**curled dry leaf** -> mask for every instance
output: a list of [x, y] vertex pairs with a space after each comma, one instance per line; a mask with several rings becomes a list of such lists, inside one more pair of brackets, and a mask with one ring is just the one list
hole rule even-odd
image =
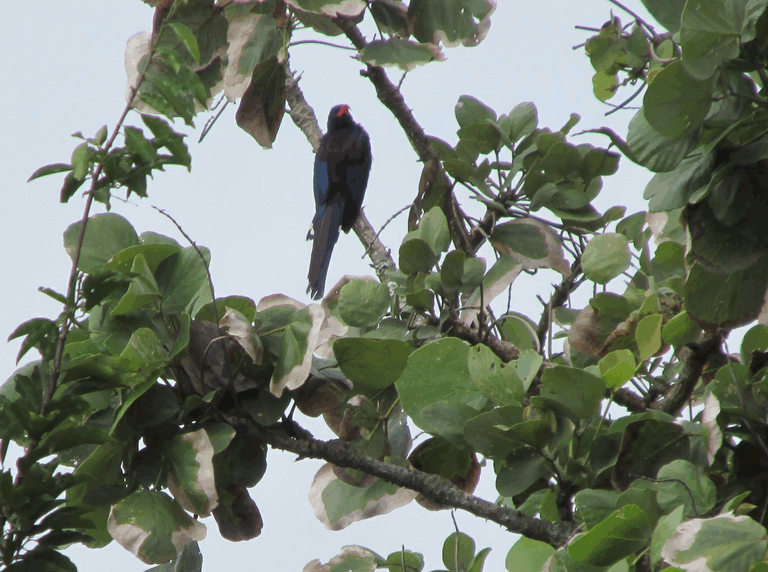
[[225, 329], [230, 337], [232, 339], [242, 347], [255, 364], [261, 365], [263, 356], [263, 346], [254, 344], [253, 337], [253, 328], [251, 322], [244, 317], [241, 313], [226, 306], [226, 312], [219, 322], [219, 326]]

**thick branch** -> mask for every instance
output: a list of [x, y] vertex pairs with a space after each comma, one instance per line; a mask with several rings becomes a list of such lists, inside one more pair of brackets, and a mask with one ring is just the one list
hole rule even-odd
[[400, 467], [376, 460], [362, 453], [349, 444], [340, 440], [324, 441], [315, 439], [307, 432], [295, 426], [281, 424], [268, 428], [239, 418], [229, 420], [237, 429], [262, 440], [274, 448], [291, 452], [303, 457], [322, 459], [339, 467], [353, 468], [405, 488], [416, 491], [435, 503], [461, 509], [505, 527], [510, 531], [537, 540], [545, 542], [557, 548], [564, 545], [571, 531], [569, 527], [530, 517], [519, 512], [484, 500], [463, 491], [442, 477], [413, 469]]
[[689, 399], [702, 373], [704, 367], [711, 356], [719, 352], [722, 341], [721, 335], [719, 332], [698, 343], [689, 344], [684, 350], [687, 354], [683, 368], [678, 379], [672, 387], [669, 393], [660, 401], [652, 404], [651, 407], [673, 415], [678, 415]]

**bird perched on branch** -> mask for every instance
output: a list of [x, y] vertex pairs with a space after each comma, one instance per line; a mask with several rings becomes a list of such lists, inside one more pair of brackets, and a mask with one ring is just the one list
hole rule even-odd
[[359, 214], [368, 180], [372, 159], [370, 140], [366, 131], [352, 119], [349, 105], [337, 105], [331, 109], [328, 119], [327, 132], [322, 138], [315, 158], [314, 169], [314, 192], [316, 211], [307, 239], [314, 239], [308, 276], [309, 284], [307, 291], [316, 300], [323, 296], [326, 278], [333, 249], [338, 238], [340, 229], [348, 233]]

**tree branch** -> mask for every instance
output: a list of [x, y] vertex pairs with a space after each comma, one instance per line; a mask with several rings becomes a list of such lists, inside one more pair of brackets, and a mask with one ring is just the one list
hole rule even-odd
[[270, 427], [261, 426], [252, 421], [236, 417], [231, 417], [227, 420], [237, 429], [248, 435], [262, 440], [272, 447], [297, 454], [301, 458], [311, 458], [322, 459], [339, 467], [353, 468], [378, 477], [388, 482], [418, 492], [435, 503], [461, 509], [505, 527], [510, 531], [537, 540], [545, 542], [556, 548], [563, 546], [572, 532], [568, 525], [558, 525], [525, 515], [516, 510], [495, 504], [465, 492], [440, 476], [423, 472], [412, 468], [404, 468], [379, 461], [362, 453], [349, 444], [340, 440], [323, 441], [315, 439], [306, 431], [293, 424], [287, 425], [283, 423]]
[[467, 324], [459, 320], [448, 320], [443, 325], [443, 332], [473, 344], [483, 344], [490, 348], [505, 364], [520, 357], [520, 351], [517, 347], [510, 343], [500, 339], [489, 333], [484, 332], [481, 334], [478, 330], [470, 328]]
[[688, 344], [684, 350], [687, 354], [683, 368], [678, 379], [672, 387], [669, 393], [661, 400], [650, 405], [653, 408], [677, 416], [687, 403], [702, 373], [704, 367], [711, 356], [719, 352], [722, 341], [722, 334], [718, 332], [697, 343]]
[[556, 288], [542, 313], [540, 320], [537, 326], [537, 337], [539, 341], [540, 347], [544, 347], [547, 334], [549, 332], [552, 312], [556, 308], [564, 305], [573, 291], [578, 277], [582, 272], [580, 261], [576, 260], [572, 265], [570, 275], [563, 280]]

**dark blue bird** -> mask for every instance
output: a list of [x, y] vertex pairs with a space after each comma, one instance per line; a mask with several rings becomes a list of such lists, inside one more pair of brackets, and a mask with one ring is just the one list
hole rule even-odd
[[326, 278], [333, 249], [338, 238], [340, 229], [348, 233], [359, 214], [367, 184], [372, 158], [369, 136], [365, 130], [351, 118], [349, 105], [337, 105], [331, 109], [328, 119], [327, 131], [321, 140], [314, 162], [314, 192], [316, 211], [307, 239], [314, 239], [308, 276], [309, 284], [307, 291], [316, 300], [323, 296]]

